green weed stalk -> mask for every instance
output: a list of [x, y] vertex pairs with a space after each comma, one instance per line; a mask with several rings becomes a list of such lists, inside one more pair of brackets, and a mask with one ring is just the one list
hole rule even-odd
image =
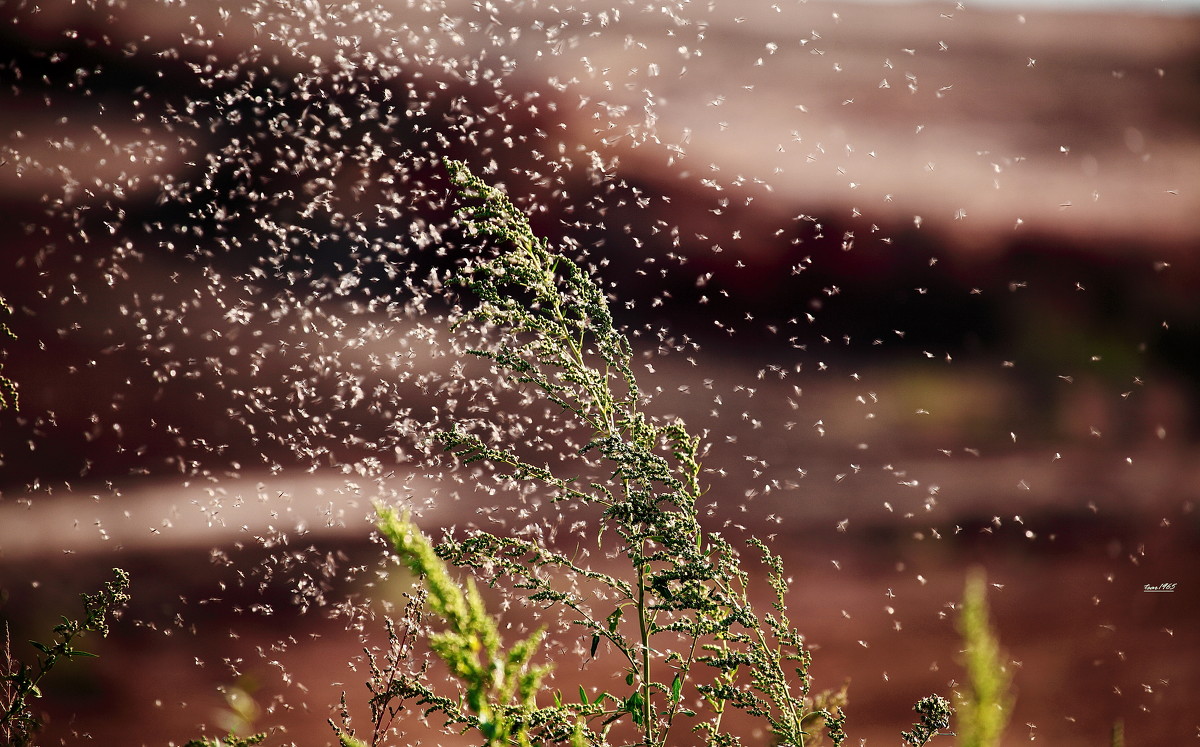
[[[631, 367], [632, 345], [615, 324], [600, 283], [574, 261], [552, 250], [501, 190], [489, 186], [458, 161], [445, 162], [459, 199], [458, 220], [465, 233], [495, 250], [465, 263], [457, 278], [475, 302], [454, 324], [490, 333], [494, 345], [473, 351], [518, 388], [536, 393], [589, 435], [577, 452], [582, 464], [599, 464], [606, 479], [590, 482], [566, 473], [567, 467], [534, 464], [508, 445], [466, 425], [432, 436], [461, 466], [479, 462], [516, 481], [534, 485], [552, 500], [590, 507], [600, 515], [597, 540], [610, 557], [623, 557], [629, 573], [610, 575], [536, 541], [475, 530], [432, 544], [405, 515], [383, 506], [378, 511], [378, 527], [410, 569], [424, 577], [429, 607], [446, 625], [428, 644], [461, 684], [458, 694], [438, 696], [418, 672], [393, 678], [394, 688], [371, 684], [375, 716], [390, 697], [444, 715], [447, 725], [480, 731], [487, 745], [607, 745], [616, 743], [652, 747], [684, 743], [683, 729], [708, 746], [742, 745], [726, 717], [735, 710], [760, 720], [774, 744], [801, 747], [828, 739], [835, 747], [845, 742], [845, 693], [812, 693], [811, 655], [785, 606], [789, 588], [781, 559], [759, 540], [751, 539], [744, 548], [758, 558], [774, 596], [769, 611], [752, 606], [750, 576], [742, 552], [718, 532], [705, 531], [698, 521], [700, 440], [680, 421], [658, 422], [641, 411], [645, 401]], [[474, 578], [519, 595], [542, 609], [558, 609], [590, 646], [591, 657], [614, 656], [625, 674], [624, 686], [590, 694], [580, 686], [577, 701], [559, 691], [550, 703], [538, 703], [539, 683], [548, 670], [531, 663], [544, 634], [539, 630], [506, 648], [471, 579], [462, 590], [447, 567], [466, 568]], [[345, 747], [366, 745], [349, 730], [337, 730]]]
[[84, 615], [82, 619], [61, 618], [62, 622], [53, 628], [54, 638], [49, 642], [29, 641], [38, 652], [33, 663], [26, 663], [16, 660], [12, 653], [10, 633], [6, 627], [0, 684], [0, 741], [13, 747], [24, 747], [32, 744], [42, 722], [32, 705], [33, 700], [42, 697], [41, 684], [50, 671], [62, 662], [82, 658], [91, 658], [97, 655], [77, 647], [77, 641], [88, 633], [95, 633], [106, 638], [109, 632], [109, 620], [131, 599], [128, 592], [130, 581], [128, 573], [118, 567], [112, 571], [116, 579], [106, 583], [97, 594], [83, 594]]
[[966, 687], [955, 695], [955, 708], [958, 714], [957, 727], [960, 747], [997, 747], [1010, 717], [1014, 699], [1011, 688], [1011, 675], [1007, 668], [991, 623], [986, 596], [986, 580], [982, 569], [974, 569], [967, 577], [962, 605], [958, 619], [958, 629], [965, 645], [961, 660], [966, 671]]

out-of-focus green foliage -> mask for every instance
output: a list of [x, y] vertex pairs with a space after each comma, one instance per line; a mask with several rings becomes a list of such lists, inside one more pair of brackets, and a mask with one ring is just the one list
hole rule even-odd
[[965, 645], [962, 662], [966, 670], [966, 688], [956, 693], [955, 706], [958, 715], [957, 730], [961, 747], [997, 747], [1010, 716], [1014, 699], [1011, 689], [1011, 674], [1007, 668], [991, 623], [986, 596], [987, 584], [982, 570], [976, 569], [968, 575], [958, 622], [958, 629]]

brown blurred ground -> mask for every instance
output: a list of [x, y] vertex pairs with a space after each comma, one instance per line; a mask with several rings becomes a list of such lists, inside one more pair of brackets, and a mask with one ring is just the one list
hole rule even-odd
[[[657, 198], [648, 210], [612, 210], [606, 229], [578, 230], [605, 244], [625, 296], [643, 301], [669, 287], [673, 299], [629, 316], [692, 331], [702, 342], [700, 374], [655, 361], [661, 406], [715, 432], [736, 426], [737, 444], [719, 444], [709, 463], [727, 511], [753, 531], [777, 533], [797, 580], [796, 619], [816, 645], [819, 685], [852, 676], [850, 735], [888, 744], [910, 723], [909, 703], [961, 677], [947, 605], [958, 599], [966, 566], [987, 565], [1000, 634], [1017, 667], [1018, 709], [1007, 743], [1099, 744], [1120, 718], [1130, 744], [1173, 745], [1196, 737], [1195, 697], [1200, 673], [1196, 410], [1200, 336], [1200, 20], [1194, 17], [964, 10], [938, 5], [804, 5], [781, 13], [740, 9], [727, 2], [712, 6], [701, 56], [683, 53], [659, 17], [630, 13], [597, 36], [571, 31], [563, 56], [535, 58], [536, 45], [512, 44], [519, 63], [506, 85], [553, 99], [518, 126], [620, 158], [619, 176]], [[364, 674], [342, 668], [360, 649], [359, 634], [319, 611], [296, 615], [293, 588], [238, 589], [237, 572], [214, 562], [216, 547], [252, 567], [264, 561], [252, 547], [271, 525], [295, 537], [300, 558], [336, 558], [331, 594], [349, 590], [339, 577], [376, 562], [363, 517], [371, 496], [339, 494], [336, 477], [277, 486], [250, 470], [213, 467], [213, 486], [274, 510], [285, 491], [295, 511], [212, 522], [212, 495], [179, 490], [174, 456], [186, 450], [151, 421], [230, 446], [214, 462], [246, 461], [257, 447], [213, 414], [229, 399], [210, 378], [161, 384], [149, 380], [132, 336], [121, 339], [117, 305], [151, 289], [186, 300], [193, 268], [164, 252], [127, 265], [130, 280], [109, 289], [97, 265], [38, 252], [70, 229], [51, 225], [50, 234], [10, 230], [1, 291], [18, 310], [5, 373], [22, 383], [23, 415], [4, 415], [0, 583], [12, 596], [2, 612], [22, 638], [39, 635], [114, 563], [134, 570], [137, 629], [119, 627], [97, 663], [52, 682], [50, 743], [87, 731], [98, 744], [137, 742], [184, 741], [221, 706], [215, 690], [246, 670], [283, 704], [260, 724], [285, 723], [297, 744], [328, 744], [324, 721], [342, 686], [356, 694]], [[164, 136], [153, 117], [132, 125], [130, 91], [140, 84], [199, 98], [208, 95], [156, 51], [199, 23], [218, 29], [214, 8], [140, 8], [111, 18], [60, 1], [3, 28], [4, 54], [32, 71], [55, 51], [120, 70], [103, 92], [109, 115], [66, 87], [49, 86], [46, 106], [31, 74], [0, 108], [8, 165], [0, 169], [0, 204], [7, 226], [39, 221], [42, 193], [70, 180], [128, 181], [128, 212], [145, 220], [158, 214], [151, 173], [189, 173], [180, 150], [143, 146]], [[801, 377], [758, 384], [754, 375], [777, 358], [778, 339], [763, 328], [810, 310], [813, 299], [824, 300]], [[716, 378], [725, 394], [752, 378], [762, 393], [712, 420], [702, 378]], [[687, 275], [641, 279], [642, 259], [674, 250], [691, 258]], [[235, 23], [210, 48], [220, 60], [267, 39]], [[713, 270], [731, 295], [697, 313], [694, 275]], [[224, 343], [198, 336], [178, 340], [174, 356], [201, 359]], [[677, 247], [648, 231], [658, 217], [685, 227]], [[116, 435], [91, 420], [118, 401], [124, 430]], [[196, 329], [230, 330], [210, 307], [188, 317]], [[565, 95], [545, 90], [550, 74], [579, 80]], [[502, 167], [527, 167], [523, 153], [496, 149]], [[647, 244], [634, 252], [619, 225], [627, 220]], [[712, 332], [712, 318], [737, 321], [739, 336]], [[1143, 584], [1179, 583], [1175, 594], [1144, 594]], [[589, 184], [571, 181], [566, 200], [585, 201]], [[645, 86], [656, 94], [652, 128], [643, 109]], [[788, 273], [803, 254], [815, 259], [799, 280]], [[805, 391], [795, 412], [783, 406], [797, 382]], [[503, 18], [530, 27], [550, 11]], [[485, 35], [467, 36], [464, 55], [487, 45]], [[91, 512], [105, 510], [100, 526], [118, 538], [101, 540]], [[141, 52], [122, 63], [121, 45], [137, 40]], [[248, 379], [245, 369], [222, 377], [230, 388]], [[56, 332], [79, 317], [87, 323], [75, 335]], [[746, 454], [772, 465], [756, 476]], [[64, 28], [82, 28], [84, 42], [63, 37]], [[626, 48], [626, 35], [660, 44]], [[878, 393], [871, 421], [861, 402]], [[743, 408], [765, 423], [736, 420]], [[85, 44], [107, 33], [109, 46]]]

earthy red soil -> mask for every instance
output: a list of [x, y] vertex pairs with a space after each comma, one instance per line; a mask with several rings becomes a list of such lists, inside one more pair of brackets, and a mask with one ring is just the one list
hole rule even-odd
[[[962, 680], [952, 614], [969, 567], [986, 568], [997, 629], [1012, 665], [1018, 700], [1005, 744], [1103, 745], [1120, 722], [1128, 745], [1178, 745], [1200, 737], [1200, 560], [1198, 411], [1200, 246], [1200, 19], [1189, 16], [993, 11], [944, 5], [803, 4], [781, 14], [722, 3], [710, 11], [703, 56], [679, 57], [679, 41], [648, 14], [626, 14], [616, 34], [577, 34], [569, 59], [524, 59], [507, 83], [516, 94], [544, 89], [551, 73], [580, 78], [572, 97], [512, 120], [520, 133], [545, 132], [620, 159], [619, 176], [660, 200], [638, 213], [612, 209], [608, 235], [613, 276], [650, 323], [708, 327], [696, 370], [674, 356], [654, 363], [661, 410], [739, 440], [713, 444], [714, 515], [774, 539], [794, 577], [792, 616], [815, 648], [817, 687], [850, 686], [850, 744], [896, 744], [918, 696], [951, 692]], [[339, 692], [347, 690], [359, 725], [364, 724], [362, 640], [380, 641], [381, 622], [355, 627], [330, 609], [337, 601], [397, 593], [376, 577], [381, 552], [368, 541], [370, 492], [345, 490], [341, 476], [298, 472], [272, 478], [229, 466], [258, 449], [214, 414], [229, 403], [208, 375], [203, 405], [183, 381], [153, 386], [133, 340], [112, 338], [121, 302], [151, 290], [185, 301], [195, 265], [163, 252], [133, 265], [133, 280], [110, 291], [90, 265], [41, 252], [54, 235], [11, 231], [0, 291], [19, 311], [4, 373], [22, 383], [23, 413], [0, 420], [0, 588], [18, 656], [119, 564], [134, 572], [134, 604], [108, 640], [84, 643], [102, 658], [57, 669], [45, 684], [46, 744], [179, 744], [219, 725], [226, 707], [217, 688], [241, 682], [264, 709], [254, 726], [277, 730], [269, 743], [328, 744]], [[65, 169], [102, 180], [189, 171], [171, 148], [152, 166], [100, 164], [90, 98], [56, 89], [53, 107], [10, 89], [0, 110], [7, 166], [0, 167], [0, 209], [7, 226], [38, 219]], [[4, 27], [4, 51], [14, 58], [60, 45], [67, 26], [124, 43], [217, 24], [214, 7], [174, 4], [106, 17], [64, 0]], [[693, 276], [709, 268], [727, 280], [727, 315], [787, 320], [826, 295], [828, 348], [812, 333], [803, 377], [758, 379], [766, 364], [795, 362], [710, 329], [720, 299], [698, 315]], [[645, 253], [678, 251], [692, 261], [661, 316], [646, 307], [661, 289], [618, 226], [625, 218], [647, 237], [657, 217], [687, 227], [679, 248], [645, 238]], [[231, 447], [212, 459], [214, 481], [185, 488], [168, 458], [183, 450], [156, 422]], [[799, 212], [823, 224], [829, 238], [804, 245], [817, 260], [803, 287], [788, 284]], [[304, 569], [331, 562], [324, 605], [300, 615], [290, 559]], [[553, 649], [560, 681], [605, 684], [610, 674]], [[642, 105], [651, 62], [659, 62], [655, 135], [680, 150], [652, 147]], [[235, 23], [210, 48], [223, 61], [264, 38]], [[430, 530], [471, 520], [478, 505], [434, 504], [423, 516]], [[112, 114], [103, 128], [118, 150], [146, 133]], [[215, 349], [195, 337], [177, 340], [176, 358], [202, 360]], [[119, 403], [123, 436], [95, 425], [94, 412]], [[222, 329], [220, 309], [201, 307], [188, 318], [195, 329]], [[153, 217], [155, 191], [130, 189], [129, 209]], [[470, 743], [416, 728], [403, 744]], [[842, 333], [889, 343], [837, 352]], [[529, 167], [522, 154], [496, 152], [503, 169]], [[709, 376], [728, 405], [710, 417]], [[1110, 367], [1096, 373], [1085, 360], [1099, 349]], [[221, 383], [240, 387], [252, 377], [243, 367]], [[805, 390], [796, 411], [785, 405], [795, 382]], [[844, 232], [856, 232], [861, 245], [842, 253]], [[20, 153], [48, 166], [18, 171]], [[529, 26], [553, 14], [547, 9], [521, 18]], [[625, 48], [627, 34], [659, 45]], [[84, 329], [63, 337], [57, 331], [80, 319]], [[261, 549], [279, 531], [289, 542]], [[895, 243], [863, 247], [877, 234]], [[571, 183], [571, 200], [592, 187]]]

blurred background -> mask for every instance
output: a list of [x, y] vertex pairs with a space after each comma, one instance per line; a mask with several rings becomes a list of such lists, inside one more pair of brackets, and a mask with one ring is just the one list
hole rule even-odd
[[19, 384], [20, 410], [0, 412], [0, 611], [19, 655], [119, 566], [132, 571], [134, 602], [108, 640], [86, 642], [102, 658], [55, 671], [45, 685], [46, 743], [180, 744], [206, 730], [277, 728], [268, 743], [329, 744], [340, 691], [363, 710], [363, 641], [379, 641], [383, 625], [365, 619], [403, 584], [383, 578], [367, 514], [380, 495], [414, 502], [430, 532], [469, 524], [491, 500], [417, 464], [392, 433], [394, 422], [442, 403], [455, 363], [419, 330], [440, 325], [445, 303], [416, 291], [455, 265], [440, 157], [463, 158], [532, 213], [535, 228], [601, 271], [633, 341], [656, 414], [681, 415], [713, 444], [705, 462], [717, 516], [776, 542], [795, 578], [793, 618], [815, 647], [818, 687], [850, 686], [850, 743], [895, 744], [917, 698], [962, 682], [953, 612], [969, 567], [986, 568], [995, 623], [1015, 675], [1017, 705], [1005, 743], [1103, 744], [1117, 723], [1131, 745], [1174, 745], [1200, 736], [1194, 705], [1200, 662], [1200, 420], [1200, 7], [1187, 3], [679, 3], [362, 3], [86, 4], [61, 1], [0, 8], [0, 198], [6, 249], [0, 257], [0, 292], [12, 307], [2, 372]]

